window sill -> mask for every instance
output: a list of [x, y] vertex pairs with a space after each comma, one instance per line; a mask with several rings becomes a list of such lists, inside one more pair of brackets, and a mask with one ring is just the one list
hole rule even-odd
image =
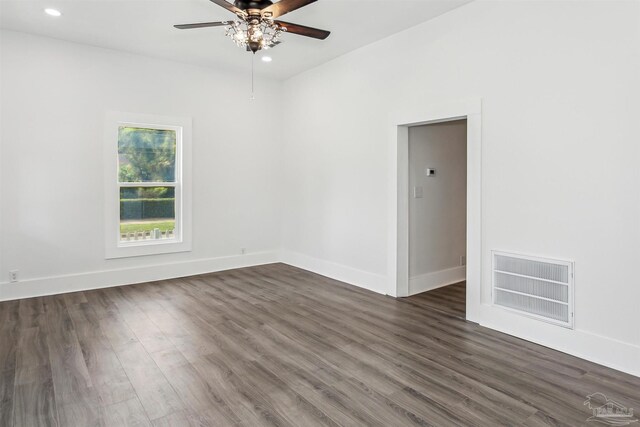
[[133, 257], [175, 253], [191, 251], [191, 244], [186, 242], [175, 240], [166, 240], [164, 241], [154, 241], [142, 242], [144, 241], [119, 244], [117, 246], [106, 249], [105, 259], [111, 259]]

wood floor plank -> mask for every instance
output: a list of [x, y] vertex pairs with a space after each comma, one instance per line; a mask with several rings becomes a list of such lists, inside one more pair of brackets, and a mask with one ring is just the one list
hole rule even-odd
[[190, 363], [184, 356], [177, 348], [173, 347], [173, 348], [162, 350], [157, 351], [149, 354], [152, 359], [161, 370], [170, 369], [174, 367], [185, 365]]
[[45, 366], [48, 368], [50, 367], [50, 362], [46, 330], [36, 326], [37, 327], [22, 328], [19, 333], [16, 357], [16, 368], [18, 372], [17, 376], [21, 377], [21, 371], [33, 369]]
[[67, 305], [68, 306], [72, 306], [78, 304], [86, 304], [88, 301], [84, 292], [73, 292], [75, 293], [70, 293], [64, 294], [64, 298]]
[[53, 296], [51, 297], [44, 297], [43, 301], [46, 311], [47, 345], [49, 352], [53, 385], [59, 422], [63, 426], [94, 426], [101, 425], [101, 407], [99, 398], [93, 386], [75, 330], [63, 296]]
[[15, 371], [11, 370], [6, 370], [0, 373], [0, 426], [12, 427], [14, 424], [14, 407], [15, 385]]
[[138, 343], [137, 337], [124, 320], [118, 313], [112, 313], [104, 317], [100, 318], [99, 322], [100, 328], [114, 349], [118, 349], [122, 347], [126, 347], [130, 345]]
[[459, 283], [447, 286], [412, 296], [405, 299], [402, 301], [422, 307], [426, 307], [460, 318], [465, 318], [466, 302], [466, 282]]
[[[293, 425], [282, 417], [264, 396], [262, 391], [255, 386], [247, 377], [249, 373], [244, 368], [248, 365], [248, 360], [235, 359], [230, 367], [229, 360], [223, 361], [212, 355], [202, 358], [193, 365], [203, 379], [213, 391], [214, 395], [223, 401], [223, 405], [227, 407], [241, 423], [249, 425]], [[242, 366], [242, 372], [235, 371], [235, 366]]]
[[[39, 304], [30, 304], [28, 310], [22, 311], [21, 315], [27, 316], [29, 321], [23, 323], [23, 327], [19, 331], [19, 335], [16, 353], [16, 361], [15, 386], [13, 398], [13, 409], [15, 426], [58, 426], [58, 418], [47, 339], [46, 328], [34, 325], [44, 324], [41, 318], [44, 314], [44, 307], [41, 300]], [[31, 310], [36, 306], [37, 310]]]
[[116, 352], [119, 359], [141, 402], [149, 419], [152, 420], [183, 410], [184, 406], [182, 401], [161, 371], [140, 343], [134, 343], [124, 347], [120, 347]]
[[134, 389], [123, 369], [117, 356], [108, 340], [103, 333], [97, 315], [88, 303], [79, 303], [69, 306], [68, 312], [73, 322], [78, 340], [92, 384], [100, 400], [101, 405], [105, 406], [132, 399], [136, 397]]
[[[432, 360], [426, 358], [424, 349], [415, 352], [411, 351], [398, 352], [395, 348], [386, 344], [376, 344], [371, 347], [373, 352], [393, 359], [405, 369], [414, 376], [423, 378], [427, 386], [418, 383], [414, 388], [438, 402], [451, 404], [457, 399], [455, 406], [464, 409], [469, 408], [474, 412], [488, 412], [495, 421], [512, 421], [526, 418], [536, 412], [536, 408], [520, 400], [491, 387], [469, 376], [460, 375], [454, 370], [440, 363], [437, 357]], [[457, 394], [454, 398], [450, 398], [444, 392], [448, 390]], [[458, 363], [465, 363], [459, 359]]]
[[[336, 389], [354, 393], [355, 398], [359, 403], [373, 401], [374, 413], [376, 417], [392, 417], [392, 421], [391, 425], [404, 426], [435, 426], [439, 425], [427, 420], [432, 417], [424, 418], [416, 413], [418, 412], [405, 405], [400, 405], [390, 397], [379, 393], [375, 390], [370, 388], [365, 384], [358, 380], [350, 377], [347, 377], [335, 386]], [[451, 423], [447, 423], [443, 425], [454, 425]], [[396, 392], [391, 396], [395, 395], [401, 392]], [[370, 402], [367, 408], [372, 404]]]
[[108, 427], [105, 423], [105, 418], [104, 409], [99, 404], [95, 403], [92, 397], [87, 399], [80, 399], [76, 402], [63, 404], [57, 404], [58, 415], [60, 426], [67, 427]]
[[19, 324], [21, 328], [37, 327], [42, 324], [45, 311], [42, 298], [27, 298], [19, 301]]
[[[254, 417], [264, 421], [272, 422], [277, 425], [302, 425], [317, 426], [337, 425], [323, 411], [291, 387], [278, 373], [265, 368], [261, 361], [247, 360], [242, 363], [238, 363], [238, 357], [230, 356], [221, 353], [207, 356], [206, 360], [232, 374], [235, 379], [235, 383], [247, 398], [246, 407], [259, 402], [263, 410], [260, 414], [250, 413]], [[242, 421], [247, 422], [246, 417]]]
[[191, 424], [188, 417], [184, 411], [173, 413], [157, 419], [152, 421], [153, 427], [174, 427], [179, 426], [186, 427]]
[[[394, 425], [423, 425], [427, 422], [406, 409], [395, 406], [387, 396], [383, 395], [360, 381], [352, 378], [346, 378], [332, 386], [326, 391], [323, 390], [322, 396], [330, 396], [329, 403], [341, 401], [343, 407], [348, 411], [358, 415], [361, 418], [364, 414], [371, 420], [367, 422], [367, 425], [387, 426]], [[339, 407], [335, 411], [328, 412], [334, 417], [336, 412], [343, 412], [346, 410]]]
[[47, 315], [47, 332], [46, 336], [50, 362], [53, 373], [57, 399], [63, 404], [73, 403], [87, 395], [92, 386], [91, 381], [83, 355], [71, 318], [68, 314], [63, 297], [46, 297], [52, 304], [48, 304]]
[[59, 424], [51, 370], [48, 364], [33, 368], [27, 369], [21, 373], [22, 380], [16, 384], [14, 394], [14, 418], [16, 426], [58, 426]]
[[4, 373], [8, 371], [15, 372], [16, 364], [16, 351], [18, 342], [19, 320], [19, 311], [20, 301], [9, 301], [0, 303], [0, 344], [0, 372]]
[[176, 367], [163, 371], [172, 386], [181, 397], [189, 410], [194, 413], [206, 413], [216, 425], [233, 425], [238, 424], [241, 420], [231, 410], [225, 402], [223, 397], [208, 385], [199, 372], [195, 369], [193, 365], [189, 364]]
[[[263, 357], [256, 362], [261, 369], [280, 379], [289, 387], [324, 414], [327, 419], [339, 425], [355, 425], [384, 426], [394, 424], [393, 417], [380, 417], [380, 412], [371, 410], [375, 403], [361, 393], [354, 394], [342, 392], [337, 385], [344, 381], [332, 382], [325, 381], [326, 377], [319, 371], [312, 372], [302, 369], [297, 369], [283, 358], [278, 357], [277, 352], [271, 355]], [[362, 411], [357, 408], [367, 409]]]
[[109, 405], [105, 407], [104, 412], [105, 416], [104, 423], [107, 426], [138, 427], [145, 427], [152, 426], [140, 402], [136, 396], [134, 398]]
[[519, 426], [524, 427], [573, 427], [573, 425], [564, 423], [557, 420], [550, 416], [543, 413], [539, 411], [534, 414], [526, 420]]

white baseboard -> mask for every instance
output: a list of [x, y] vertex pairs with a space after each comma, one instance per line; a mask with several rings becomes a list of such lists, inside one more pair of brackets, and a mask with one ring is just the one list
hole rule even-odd
[[568, 329], [515, 314], [497, 307], [483, 304], [481, 308], [479, 322], [482, 326], [538, 344], [602, 365], [640, 377], [640, 346], [607, 337], [578, 329]]
[[457, 267], [441, 270], [409, 278], [409, 295], [413, 295], [442, 287], [463, 281], [466, 279], [466, 267], [464, 266]]
[[388, 289], [388, 280], [386, 276], [360, 270], [340, 264], [308, 256], [300, 253], [288, 251], [282, 251], [280, 261], [286, 264], [303, 269], [337, 280], [382, 294], [386, 294]]
[[0, 283], [0, 301], [12, 300], [96, 289], [183, 277], [257, 265], [279, 262], [279, 252], [275, 251], [269, 252], [251, 253], [244, 255], [203, 259], [149, 266], [102, 271], [39, 278], [23, 280], [15, 283]]

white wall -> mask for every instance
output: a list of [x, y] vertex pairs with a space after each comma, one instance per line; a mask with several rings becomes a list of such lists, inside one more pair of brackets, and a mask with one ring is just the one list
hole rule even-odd
[[[387, 285], [387, 241], [389, 196], [388, 155], [390, 118], [400, 111], [423, 111], [426, 106], [482, 97], [482, 300], [485, 304], [477, 322], [640, 375], [640, 325], [637, 311], [640, 289], [636, 266], [640, 263], [640, 214], [638, 121], [640, 107], [640, 1], [487, 1], [479, 0], [433, 20], [363, 48], [288, 80], [285, 85], [285, 165], [289, 198], [284, 210], [283, 240], [285, 260], [381, 292], [394, 293]], [[576, 261], [575, 332], [517, 316], [490, 306], [490, 251], [495, 249]]]
[[[275, 260], [281, 243], [283, 260], [381, 292], [393, 293], [387, 271], [389, 186], [388, 129], [395, 113], [467, 98], [483, 98], [482, 207], [483, 277], [481, 323], [574, 354], [640, 375], [640, 333], [636, 306], [640, 296], [636, 268], [640, 261], [640, 216], [638, 120], [640, 113], [640, 1], [491, 1], [479, 0], [433, 20], [358, 50], [280, 84], [261, 80], [262, 96], [248, 108], [262, 110], [255, 125], [237, 115], [247, 107], [246, 95], [237, 88], [248, 87], [247, 77], [10, 32], [1, 32], [0, 283], [12, 269], [20, 269], [21, 283], [0, 285], [0, 299], [181, 275]], [[104, 111], [112, 110], [193, 117], [194, 153], [194, 249], [191, 253], [105, 261], [102, 237], [102, 130]], [[488, 305], [491, 248], [576, 261], [576, 331], [567, 330], [503, 312]], [[236, 258], [241, 246], [258, 255]]]
[[[466, 256], [466, 229], [467, 131], [466, 120], [409, 127], [409, 188], [413, 191], [409, 198], [409, 293], [414, 294], [464, 280], [466, 271], [460, 260], [460, 256]], [[436, 175], [428, 177], [425, 172], [426, 167], [436, 169]], [[413, 189], [419, 187], [422, 191], [422, 196], [417, 198]]]
[[[256, 101], [250, 101], [250, 72], [233, 74], [8, 31], [1, 31], [1, 152], [1, 247], [0, 282], [7, 282], [9, 270], [19, 270], [21, 283], [0, 285], [0, 299], [80, 288], [132, 282], [214, 270], [220, 268], [276, 260], [280, 242], [280, 204], [281, 132], [280, 115], [281, 83], [261, 79], [256, 84]], [[193, 251], [188, 253], [109, 260], [104, 257], [103, 224], [103, 127], [107, 110], [193, 118]], [[240, 248], [247, 248], [248, 256], [237, 258], [225, 258], [240, 255]]]

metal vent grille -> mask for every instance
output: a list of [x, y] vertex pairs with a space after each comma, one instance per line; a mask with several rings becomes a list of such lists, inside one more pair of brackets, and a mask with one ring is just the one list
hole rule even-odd
[[573, 328], [573, 262], [547, 259], [493, 251], [493, 300], [494, 304], [522, 314], [570, 328]]

